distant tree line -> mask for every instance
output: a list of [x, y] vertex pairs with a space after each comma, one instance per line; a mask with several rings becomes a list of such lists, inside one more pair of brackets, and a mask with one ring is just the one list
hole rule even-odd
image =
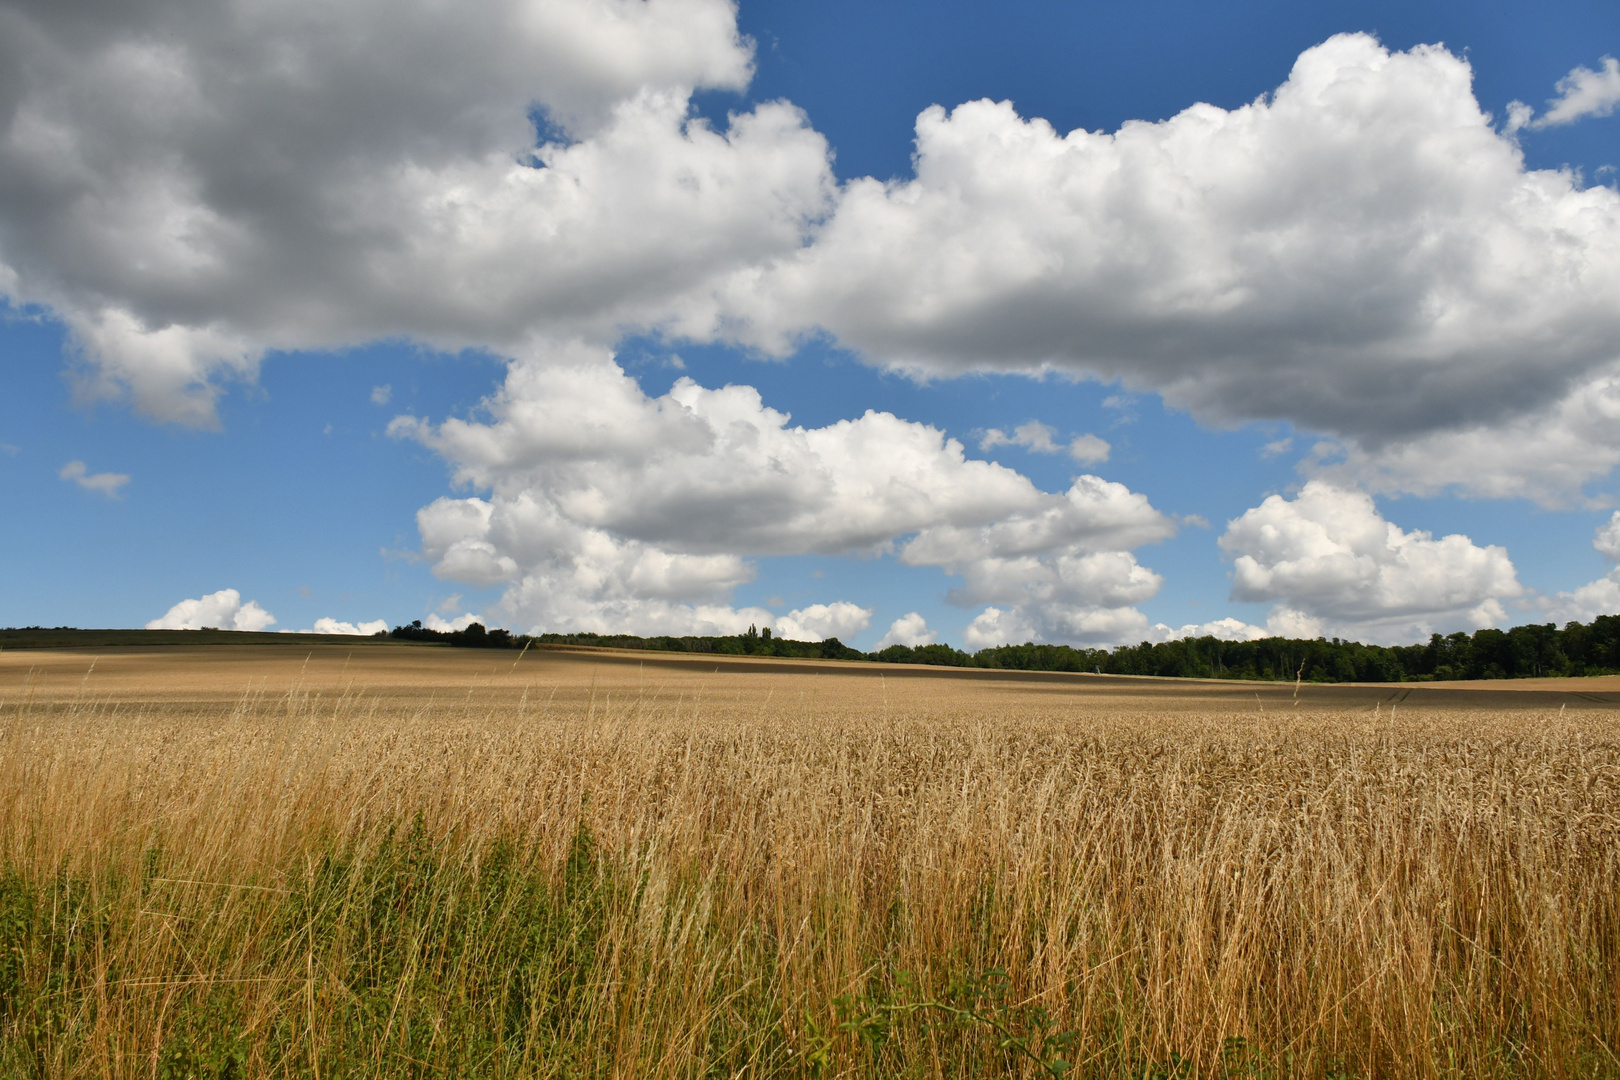
[[1252, 641], [1224, 641], [1211, 636], [1099, 649], [1030, 643], [989, 648], [970, 653], [942, 644], [916, 646], [895, 645], [866, 654], [830, 638], [817, 643], [774, 638], [769, 628], [728, 636], [645, 637], [588, 633], [515, 635], [475, 623], [460, 631], [436, 631], [415, 623], [394, 628], [390, 635], [402, 640], [432, 641], [465, 647], [520, 648], [532, 644], [575, 645], [704, 654], [868, 661], [995, 669], [1279, 681], [1338, 682], [1391, 682], [1620, 674], [1620, 616], [1606, 615], [1585, 624], [1570, 621], [1561, 629], [1551, 623], [1432, 636], [1427, 643], [1404, 646], [1375, 646], [1335, 638], [1310, 640], [1275, 637]]
[[844, 646], [835, 636], [816, 643], [775, 638], [768, 627], [762, 631], [752, 625], [744, 634], [725, 636], [642, 637], [629, 635], [603, 635], [592, 633], [524, 635], [513, 635], [504, 629], [488, 630], [476, 621], [461, 631], [437, 631], [423, 627], [418, 620], [407, 626], [395, 627], [390, 636], [403, 640], [432, 641], [464, 647], [519, 648], [534, 644], [581, 645], [606, 648], [811, 659], [872, 660], [872, 655]]

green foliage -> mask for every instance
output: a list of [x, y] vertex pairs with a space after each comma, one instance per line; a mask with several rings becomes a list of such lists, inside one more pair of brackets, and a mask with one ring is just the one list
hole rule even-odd
[[[474, 867], [426, 834], [420, 818], [368, 847], [331, 846], [284, 890], [268, 890], [267, 948], [252, 959], [254, 975], [244, 980], [182, 970], [159, 986], [144, 976], [126, 987], [118, 972], [97, 966], [133, 933], [130, 911], [165, 906], [164, 879], [145, 872], [134, 882], [107, 876], [93, 885], [65, 877], [40, 883], [8, 871], [0, 875], [0, 1076], [43, 1077], [60, 1074], [110, 990], [135, 1002], [152, 993], [164, 999], [152, 1055], [154, 1076], [176, 1080], [228, 1080], [249, 1075], [515, 1076], [532, 1074], [541, 1061], [552, 1076], [597, 1073], [589, 1036], [601, 1018], [598, 949], [614, 903], [625, 895], [620, 882], [601, 862], [593, 834], [581, 823], [560, 866], [553, 870], [505, 839], [490, 844]], [[285, 985], [283, 1004], [265, 1015], [263, 984]]]
[[1073, 1067], [1073, 1055], [1081, 1036], [1075, 1030], [1057, 1030], [1048, 1009], [1038, 1003], [1010, 1001], [1011, 979], [1003, 969], [995, 969], [950, 983], [941, 994], [931, 997], [920, 996], [917, 979], [908, 971], [897, 974], [894, 989], [873, 981], [861, 993], [841, 995], [833, 1001], [837, 1021], [825, 1033], [808, 1012], [805, 1018], [809, 1044], [803, 1059], [812, 1076], [819, 1077], [833, 1072], [840, 1041], [851, 1043], [850, 1050], [881, 1072], [883, 1052], [901, 1026], [912, 1025], [917, 1035], [950, 1043], [976, 1039], [982, 1044], [977, 1063], [991, 1075], [1019, 1075], [1022, 1066], [1032, 1066], [1042, 1075], [1062, 1080]]
[[1210, 636], [1105, 649], [1030, 643], [989, 648], [970, 654], [941, 643], [915, 647], [896, 645], [865, 655], [832, 640], [816, 643], [786, 641], [756, 632], [728, 637], [638, 637], [626, 635], [552, 634], [510, 639], [514, 647], [527, 642], [695, 653], [837, 659], [988, 669], [1295, 682], [1390, 682], [1613, 674], [1620, 671], [1620, 616], [1600, 616], [1588, 625], [1572, 622], [1561, 629], [1549, 624], [1432, 636], [1428, 643], [1408, 646], [1374, 646], [1345, 640], [1272, 638], [1241, 642], [1224, 641]]
[[[1295, 682], [1394, 682], [1620, 674], [1620, 615], [1604, 615], [1587, 624], [1530, 624], [1505, 630], [1483, 629], [1471, 634], [1432, 635], [1427, 643], [1404, 646], [1377, 646], [1342, 640], [1273, 638], [1235, 643], [1207, 637], [1097, 649], [1034, 643], [987, 648], [971, 654], [942, 643], [913, 647], [896, 645], [865, 654], [832, 638], [817, 642], [785, 640], [753, 627], [744, 634], [725, 636], [646, 637], [584, 633], [514, 634], [475, 623], [460, 631], [437, 632], [414, 622], [367, 641], [409, 642], [479, 648], [524, 649], [548, 644], [725, 656], [858, 661], [986, 669]], [[0, 648], [118, 647], [122, 645], [221, 644], [332, 645], [333, 637], [221, 631], [94, 631], [34, 628], [0, 630]]]
[[360, 637], [341, 635], [241, 631], [213, 629], [188, 630], [104, 629], [82, 629], [67, 627], [25, 627], [21, 628], [0, 628], [0, 650], [31, 649], [155, 647], [214, 645], [255, 645], [306, 646], [342, 644], [346, 647], [387, 642], [391, 638], [385, 633]]

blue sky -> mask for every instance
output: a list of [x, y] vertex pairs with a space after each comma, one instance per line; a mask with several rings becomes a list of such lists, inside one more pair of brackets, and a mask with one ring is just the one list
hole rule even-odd
[[1620, 611], [1612, 467], [1620, 458], [1620, 199], [1614, 193], [1620, 15], [1611, 5], [806, 5], [678, 0], [480, 0], [446, 25], [427, 3], [382, 17], [366, 3], [209, 7], [145, 0], [112, 17], [0, 2], [8, 119], [0, 124], [0, 483], [13, 520], [0, 551], [0, 625], [322, 627], [481, 620], [525, 631], [731, 632], [752, 622], [869, 647], [887, 641], [1116, 643], [1195, 632], [1331, 634], [1378, 640]]

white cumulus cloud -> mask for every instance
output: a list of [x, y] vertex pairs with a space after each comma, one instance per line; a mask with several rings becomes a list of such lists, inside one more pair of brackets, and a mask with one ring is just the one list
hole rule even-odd
[[[1561, 623], [1572, 621], [1589, 622], [1598, 616], [1620, 614], [1620, 565], [1607, 574], [1572, 591], [1561, 591], [1538, 604], [1547, 620]], [[1595, 531], [1593, 547], [1611, 561], [1620, 564], [1620, 512], [1616, 510], [1609, 520]]]
[[[1175, 629], [1163, 623], [1154, 624], [1147, 640], [1165, 642], [1194, 638], [1213, 637], [1225, 641], [1253, 641], [1276, 635], [1273, 630], [1247, 623], [1232, 617], [1226, 617], [1201, 624], [1187, 624]], [[1313, 633], [1305, 636], [1317, 636]]]
[[779, 637], [790, 640], [811, 641], [848, 637], [863, 631], [869, 624], [873, 610], [845, 601], [838, 601], [831, 604], [816, 604], [794, 610], [775, 621], [775, 631]]
[[1559, 97], [1549, 100], [1547, 110], [1539, 117], [1533, 118], [1533, 110], [1519, 101], [1509, 105], [1509, 130], [1524, 128], [1538, 129], [1569, 124], [1586, 117], [1601, 117], [1611, 115], [1620, 103], [1620, 61], [1611, 56], [1604, 56], [1601, 71], [1579, 66], [1571, 70], [1557, 85]]
[[1376, 492], [1434, 495], [1450, 491], [1492, 498], [1522, 497], [1551, 508], [1590, 504], [1584, 485], [1608, 475], [1620, 459], [1620, 364], [1615, 364], [1579, 383], [1560, 399], [1516, 417], [1492, 423], [1475, 424], [1366, 448], [1353, 444], [1321, 443], [1301, 466], [1307, 474]]
[[934, 644], [937, 640], [937, 632], [929, 628], [925, 619], [919, 612], [910, 612], [893, 621], [885, 634], [874, 646], [874, 651], [880, 651], [893, 645], [901, 645], [913, 648], [924, 645]]
[[1018, 644], [1033, 641], [1037, 634], [1032, 625], [1022, 619], [1017, 612], [988, 606], [968, 624], [963, 635], [964, 647], [969, 651], [1009, 644]]
[[389, 627], [385, 620], [379, 620], [364, 622], [358, 624], [334, 619], [330, 617], [321, 617], [316, 620], [312, 629], [304, 632], [317, 634], [359, 636], [369, 636], [388, 631]]
[[237, 589], [225, 589], [199, 598], [182, 600], [170, 608], [164, 615], [145, 624], [145, 629], [181, 629], [194, 630], [208, 628], [243, 631], [261, 631], [276, 623], [275, 618], [257, 603], [251, 600], [244, 603]]
[[270, 0], [199, 6], [182, 0], [129, 0], [111, 17], [92, 17], [49, 0], [8, 0], [0, 6], [0, 71], [6, 72], [0, 139], [0, 289], [15, 302], [49, 305], [67, 324], [83, 360], [80, 391], [87, 396], [127, 396], [148, 416], [209, 427], [222, 380], [252, 377], [266, 349], [329, 347], [400, 336], [443, 346], [508, 347], [538, 329], [614, 336], [622, 322], [660, 323], [694, 289], [777, 251], [793, 249], [834, 192], [825, 142], [790, 104], [766, 103], [713, 130], [688, 108], [696, 89], [742, 90], [752, 77], [752, 44], [737, 33], [735, 8], [726, 0], [470, 0], [466, 3]]
[[435, 614], [430, 613], [423, 621], [423, 625], [427, 629], [445, 633], [463, 630], [474, 623], [480, 621], [479, 616], [471, 613], [466, 613], [447, 619]]
[[[1064, 495], [1041, 491], [1015, 470], [966, 457], [963, 446], [935, 428], [874, 411], [818, 428], [796, 427], [747, 385], [708, 389], [684, 377], [663, 397], [648, 397], [604, 349], [575, 344], [549, 346], [511, 365], [503, 389], [484, 403], [485, 420], [396, 418], [389, 431], [432, 447], [453, 466], [456, 480], [488, 494], [437, 500], [417, 513], [424, 551], [441, 577], [481, 585], [506, 584], [497, 612], [513, 626], [653, 633], [728, 633], [777, 621], [764, 609], [735, 610], [725, 603], [732, 590], [753, 578], [752, 556], [814, 553], [876, 556], [899, 549], [909, 565], [939, 565], [950, 573], [980, 574], [982, 562], [1020, 558], [1064, 560], [1066, 578], [1086, 581], [1085, 595], [1131, 603], [1159, 580], [1129, 557], [1086, 563], [1088, 553], [1121, 551], [1172, 534], [1174, 523], [1124, 486], [1082, 476]], [[839, 634], [800, 614], [783, 617], [805, 632]], [[1110, 583], [1110, 573], [1124, 573], [1128, 582]]]
[[1078, 477], [1062, 498], [1052, 497], [1045, 504], [980, 525], [943, 524], [922, 530], [901, 549], [901, 561], [911, 566], [934, 565], [963, 578], [963, 584], [947, 593], [949, 602], [967, 607], [989, 602], [998, 614], [981, 624], [982, 615], [969, 627], [968, 640], [981, 641], [1015, 627], [1029, 640], [1115, 645], [1145, 631], [1148, 620], [1133, 606], [1157, 594], [1163, 577], [1139, 564], [1129, 549], [1172, 536], [1176, 525], [1126, 486], [1088, 475]]
[[1112, 448], [1109, 442], [1093, 434], [1087, 433], [1076, 437], [1068, 444], [1068, 452], [1075, 461], [1083, 465], [1099, 464], [1108, 461]]
[[1233, 561], [1232, 599], [1246, 602], [1275, 601], [1268, 629], [1296, 637], [1327, 633], [1380, 642], [1405, 642], [1436, 632], [1494, 626], [1507, 618], [1501, 601], [1524, 594], [1505, 548], [1475, 545], [1467, 536], [1452, 534], [1435, 540], [1427, 531], [1405, 531], [1382, 517], [1369, 494], [1316, 480], [1308, 483], [1292, 501], [1275, 494], [1230, 522], [1218, 543]]
[[[1043, 120], [1021, 118], [1006, 101], [925, 110], [917, 121], [914, 179], [851, 181], [813, 242], [734, 282], [725, 312], [758, 345], [784, 351], [811, 327], [824, 328], [877, 363], [936, 376], [968, 371], [1060, 371], [1156, 392], [1214, 425], [1272, 418], [1337, 436], [1373, 457], [1415, 440], [1501, 427], [1555, 408], [1608, 371], [1620, 350], [1620, 195], [1568, 172], [1527, 170], [1515, 140], [1497, 131], [1473, 95], [1468, 62], [1437, 46], [1391, 53], [1367, 35], [1341, 35], [1305, 52], [1276, 92], [1235, 110], [1199, 104], [1161, 123], [1129, 122], [1114, 132], [1057, 132]], [[1464, 474], [1441, 463], [1438, 476], [1484, 494], [1499, 481], [1488, 468]], [[1414, 454], [1390, 482], [1433, 483]]]
[[[1367, 34], [1340, 35], [1304, 52], [1276, 91], [1236, 110], [1196, 103], [1164, 121], [1064, 133], [992, 100], [926, 109], [917, 120], [913, 178], [834, 182], [826, 141], [789, 102], [763, 103], [713, 127], [692, 113], [694, 92], [748, 87], [753, 55], [728, 0], [471, 0], [464, 4], [251, 0], [207, 7], [176, 0], [131, 0], [105, 19], [52, 0], [0, 1], [0, 294], [54, 311], [72, 333], [81, 395], [124, 397], [153, 418], [208, 427], [223, 384], [253, 378], [267, 350], [328, 348], [390, 337], [525, 357], [539, 338], [611, 343], [629, 329], [787, 350], [822, 330], [875, 363], [933, 376], [976, 370], [1064, 373], [1150, 391], [1216, 425], [1271, 418], [1344, 441], [1345, 461], [1372, 490], [1425, 491], [1449, 485], [1487, 496], [1538, 484], [1566, 502], [1620, 460], [1620, 436], [1567, 439], [1547, 420], [1607, 410], [1620, 339], [1620, 195], [1568, 171], [1527, 170], [1516, 140], [1478, 106], [1467, 61], [1436, 45], [1392, 53]], [[1538, 125], [1612, 110], [1620, 71], [1607, 56], [1598, 70], [1575, 68]], [[1461, 468], [1470, 445], [1512, 445], [1527, 426], [1539, 433], [1528, 454]], [[1063, 449], [1053, 430], [1022, 427], [1002, 439], [1045, 453]], [[1093, 435], [1068, 445], [1082, 465], [1105, 460]]]

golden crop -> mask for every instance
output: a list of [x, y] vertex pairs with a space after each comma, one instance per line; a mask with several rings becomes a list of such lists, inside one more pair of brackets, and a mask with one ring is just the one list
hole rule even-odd
[[180, 662], [61, 654], [0, 657], [0, 1071], [9, 1076], [1164, 1076], [1620, 1077], [1620, 746], [1610, 711], [1433, 708], [1272, 693], [1253, 700], [1125, 683], [873, 677], [841, 668], [677, 670], [549, 656], [381, 648], [288, 661], [277, 650]]

